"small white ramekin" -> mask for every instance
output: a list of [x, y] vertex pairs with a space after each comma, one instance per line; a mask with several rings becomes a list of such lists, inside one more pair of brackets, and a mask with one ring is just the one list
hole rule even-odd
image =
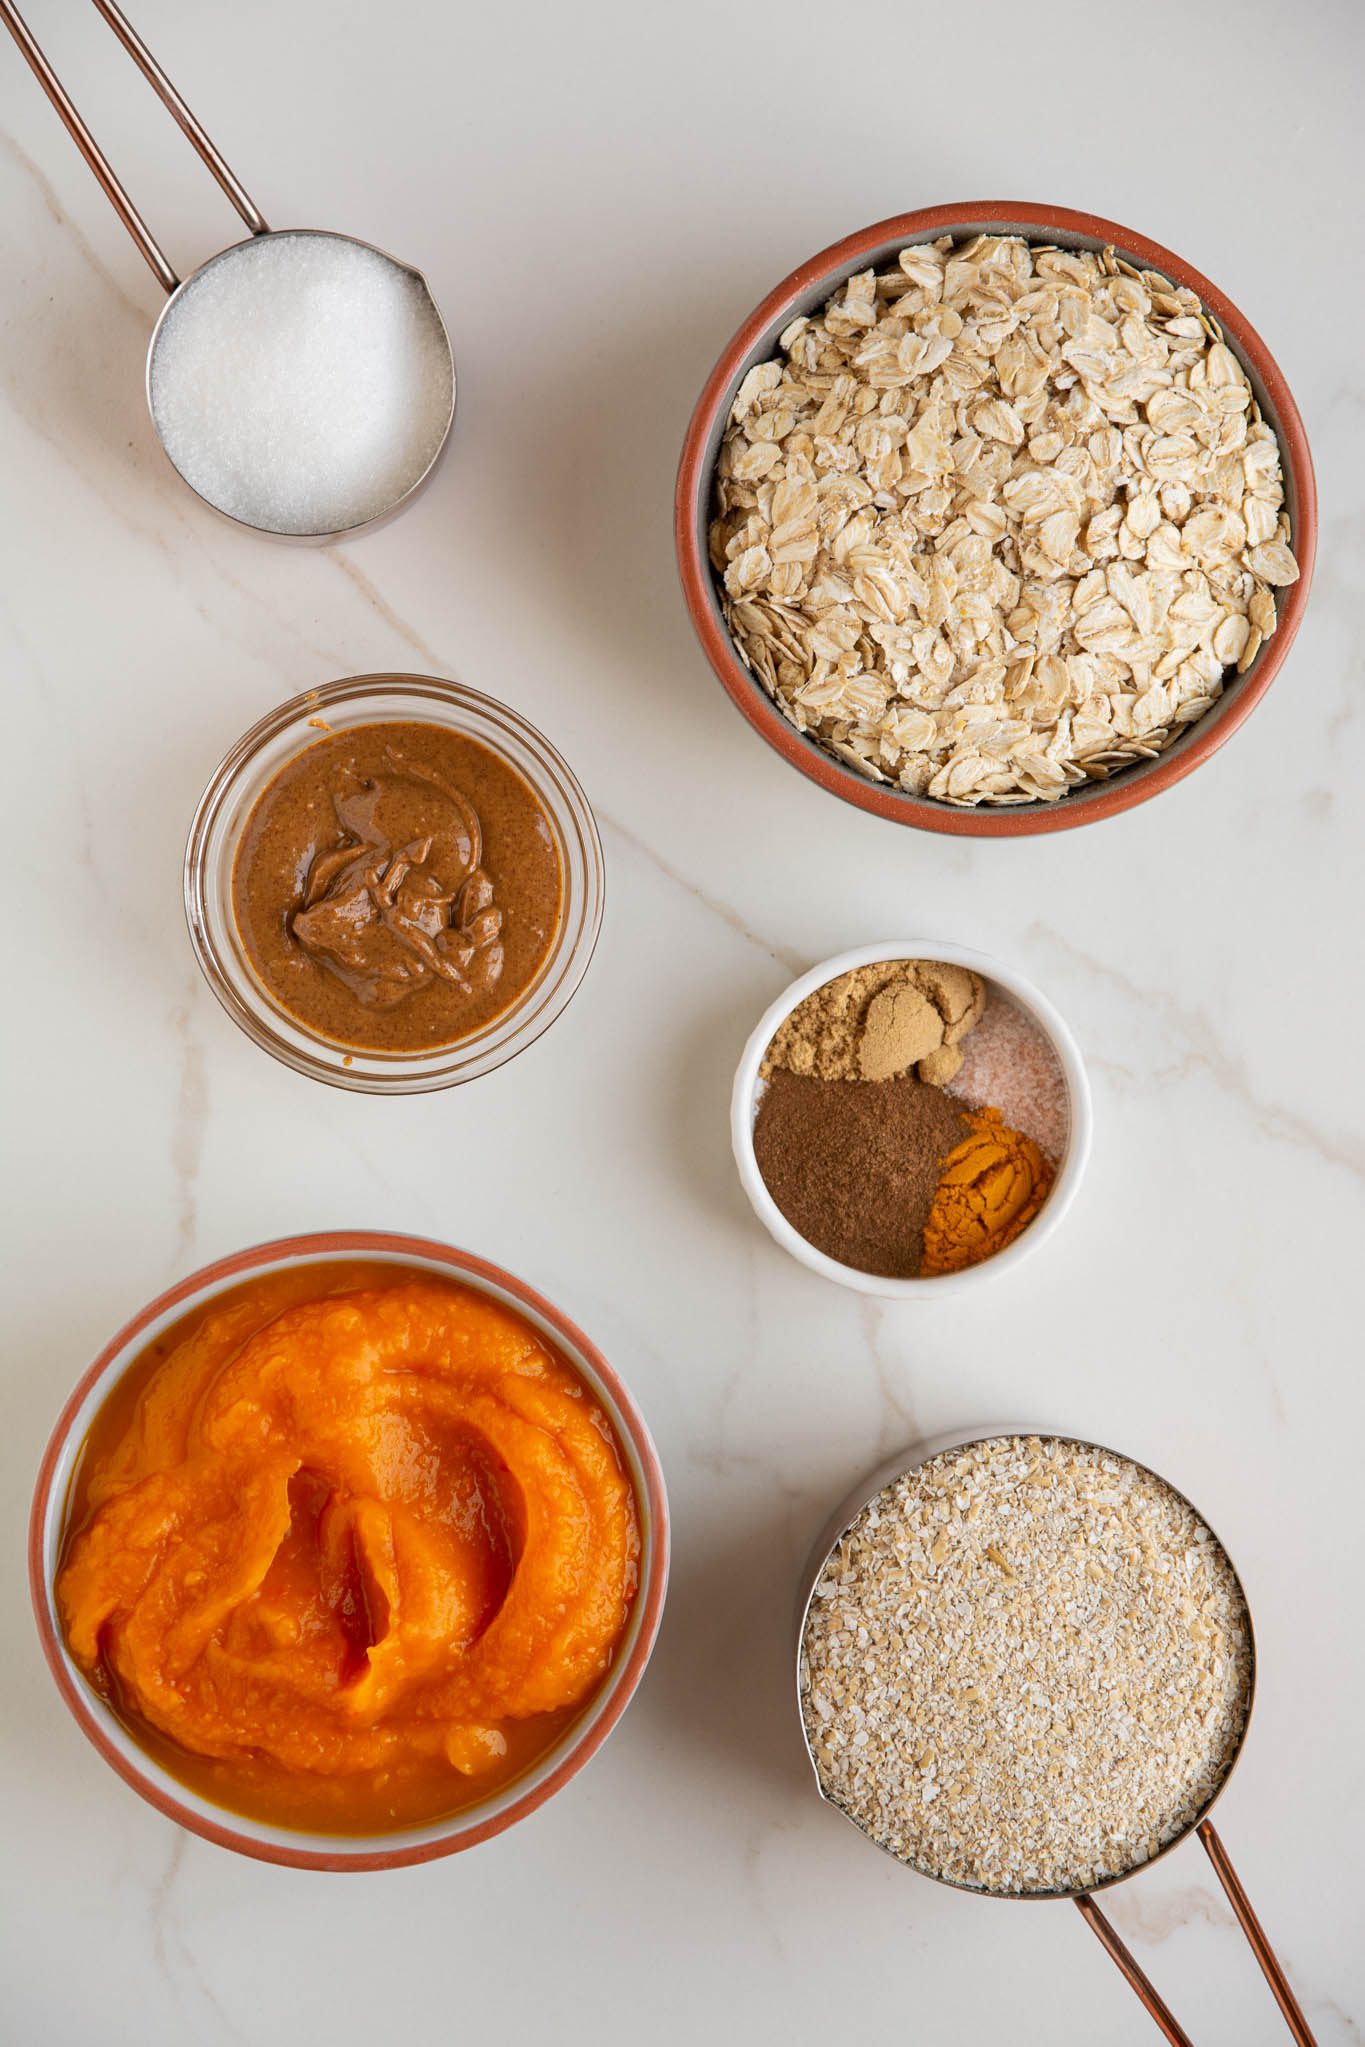
[[[1073, 1034], [1051, 1003], [1023, 975], [989, 955], [937, 939], [911, 938], [860, 946], [822, 962], [794, 981], [763, 1015], [747, 1043], [736, 1073], [731, 1105], [732, 1146], [741, 1182], [755, 1212], [777, 1244], [815, 1273], [861, 1293], [891, 1299], [937, 1299], [1003, 1274], [1037, 1249], [1053, 1233], [1072, 1203], [1090, 1152], [1093, 1110], [1087, 1074]], [[968, 968], [998, 986], [1028, 1012], [1052, 1044], [1063, 1070], [1069, 1097], [1069, 1136], [1051, 1191], [1037, 1216], [1008, 1247], [978, 1264], [952, 1274], [899, 1278], [874, 1274], [840, 1263], [814, 1247], [796, 1231], [775, 1203], [759, 1171], [753, 1144], [762, 1059], [776, 1031], [802, 1000], [841, 974], [873, 963], [900, 959], [939, 961]]]

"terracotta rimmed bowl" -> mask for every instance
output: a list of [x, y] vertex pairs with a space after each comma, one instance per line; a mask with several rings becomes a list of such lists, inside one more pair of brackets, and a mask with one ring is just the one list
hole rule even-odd
[[[646, 1424], [622, 1382], [598, 1349], [558, 1308], [511, 1273], [467, 1252], [424, 1238], [358, 1230], [307, 1235], [265, 1243], [204, 1267], [150, 1302], [103, 1349], [66, 1402], [42, 1461], [29, 1522], [30, 1589], [42, 1647], [60, 1693], [85, 1735], [120, 1777], [160, 1812], [202, 1838], [257, 1859], [296, 1868], [332, 1871], [377, 1871], [421, 1863], [475, 1846], [533, 1813], [589, 1762], [619, 1721], [640, 1681], [658, 1635], [668, 1576], [669, 1514], [662, 1470]], [[231, 1812], [187, 1788], [144, 1751], [89, 1685], [67, 1652], [55, 1608], [53, 1586], [65, 1524], [69, 1485], [90, 1424], [118, 1381], [160, 1332], [244, 1279], [288, 1267], [356, 1259], [414, 1267], [457, 1280], [516, 1310], [545, 1335], [584, 1377], [612, 1419], [635, 1485], [641, 1528], [640, 1585], [625, 1635], [604, 1684], [554, 1745], [522, 1775], [458, 1814], [391, 1832], [341, 1837], [279, 1826]]]
[[[684, 442], [675, 495], [675, 541], [683, 590], [695, 630], [714, 670], [745, 719], [792, 765], [823, 789], [875, 815], [922, 829], [974, 837], [1010, 837], [1073, 828], [1126, 811], [1190, 774], [1228, 739], [1263, 697], [1287, 655], [1307, 603], [1316, 550], [1317, 514], [1314, 473], [1304, 424], [1284, 376], [1260, 336], [1224, 293], [1181, 257], [1133, 230], [1086, 212], [1030, 202], [992, 200], [929, 207], [878, 222], [832, 245], [799, 266], [760, 303], [725, 348], [703, 388]], [[1099, 251], [1109, 246], [1139, 268], [1153, 269], [1196, 292], [1245, 369], [1264, 418], [1279, 439], [1299, 581], [1279, 596], [1279, 625], [1243, 676], [1230, 681], [1217, 702], [1160, 757], [1122, 769], [1106, 781], [1083, 784], [1055, 802], [968, 810], [869, 780], [792, 727], [741, 657], [725, 623], [708, 557], [707, 541], [715, 462], [735, 393], [749, 368], [778, 354], [778, 337], [793, 317], [816, 310], [855, 271], [892, 264], [901, 248], [950, 233], [961, 240], [980, 232], [1011, 234], [1039, 243]]]

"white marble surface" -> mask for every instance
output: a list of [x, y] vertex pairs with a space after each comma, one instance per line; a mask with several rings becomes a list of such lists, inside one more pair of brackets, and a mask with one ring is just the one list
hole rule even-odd
[[[1354, 0], [1235, 0], [940, 10], [888, 0], [455, 8], [422, 0], [246, 0], [230, 9], [136, 0], [136, 19], [276, 224], [333, 224], [392, 247], [429, 271], [452, 330], [463, 383], [454, 448], [436, 487], [395, 527], [336, 552], [289, 551], [230, 532], [189, 500], [154, 447], [140, 385], [157, 290], [11, 48], [0, 46], [0, 215], [5, 225], [0, 427], [7, 1103], [0, 2036], [17, 2047], [290, 2047], [302, 2038], [822, 2043], [834, 2038], [1144, 2045], [1157, 2034], [1071, 1911], [1005, 1908], [939, 1890], [870, 1853], [812, 1794], [793, 1722], [788, 1632], [797, 1572], [824, 1514], [863, 1469], [919, 1431], [1029, 1415], [1130, 1448], [1186, 1487], [1229, 1541], [1253, 1595], [1262, 1649], [1259, 1710], [1220, 1823], [1327, 2047], [1365, 2038], [1361, 1592], [1361, 803], [1362, 299], [1355, 237], [1362, 30]], [[596, 1765], [530, 1824], [463, 1859], [379, 1877], [317, 1878], [249, 1864], [181, 1834], [119, 1785], [69, 1721], [40, 1662], [22, 1580], [24, 1517], [41, 1444], [68, 1388], [105, 1335], [152, 1293], [204, 1260], [276, 1233], [340, 1224], [395, 1226], [468, 1244], [530, 1277], [602, 1342], [652, 1418], [673, 1489], [677, 1566], [660, 1648], [636, 1704]], [[675, 584], [669, 529], [671, 474], [694, 392], [739, 317], [798, 259], [856, 225], [922, 202], [983, 194], [1052, 197], [1134, 223], [1218, 278], [1274, 346], [1308, 417], [1324, 501], [1323, 549], [1309, 618], [1283, 675], [1246, 730], [1191, 782], [1090, 833], [978, 848], [901, 831], [841, 806], [798, 778], [741, 726], [694, 645]], [[571, 1012], [516, 1065], [466, 1090], [405, 1103], [343, 1098], [277, 1067], [232, 1027], [198, 978], [178, 906], [181, 845], [199, 786], [230, 741], [273, 703], [329, 676], [399, 665], [454, 675], [512, 701], [562, 744], [598, 805], [611, 877], [600, 953]], [[1056, 998], [1090, 1057], [1098, 1114], [1093, 1167], [1065, 1229], [1012, 1279], [936, 1309], [869, 1307], [788, 1262], [750, 1218], [726, 1152], [727, 1082], [751, 1020], [794, 971], [837, 949], [914, 926], [1008, 955]], [[90, 8], [28, 0], [30, 16], [172, 253], [186, 267], [232, 236], [233, 219]], [[1202, 2046], [1285, 2037], [1197, 1845], [1112, 1896], [1114, 1916]]]

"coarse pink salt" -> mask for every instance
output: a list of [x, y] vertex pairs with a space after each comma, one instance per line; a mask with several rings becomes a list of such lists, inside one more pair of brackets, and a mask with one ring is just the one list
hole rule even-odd
[[1054, 1166], [1060, 1164], [1068, 1140], [1070, 1121], [1069, 1092], [1061, 1063], [1050, 1040], [1029, 1013], [993, 982], [989, 984], [985, 1010], [980, 1022], [962, 1043], [965, 1061], [947, 1089], [973, 1107], [994, 1107], [1008, 1124], [1034, 1140]]

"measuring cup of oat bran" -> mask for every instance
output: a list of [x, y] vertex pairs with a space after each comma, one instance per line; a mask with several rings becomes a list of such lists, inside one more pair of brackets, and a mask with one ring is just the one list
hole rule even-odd
[[924, 1876], [989, 1897], [1072, 1899], [1172, 2047], [1192, 2047], [1185, 2032], [1100, 1909], [1095, 1896], [1197, 1833], [1298, 2047], [1316, 2047], [1309, 2026], [1208, 1815], [1243, 1749], [1255, 1691], [1256, 1645], [1244, 1588], [1220, 1540], [1185, 1497], [1142, 1463], [1094, 1443], [1043, 1431], [1006, 1430], [937, 1440], [890, 1461], [839, 1510], [819, 1544], [798, 1617], [797, 1693], [804, 1740], [820, 1793], [876, 1846]]

